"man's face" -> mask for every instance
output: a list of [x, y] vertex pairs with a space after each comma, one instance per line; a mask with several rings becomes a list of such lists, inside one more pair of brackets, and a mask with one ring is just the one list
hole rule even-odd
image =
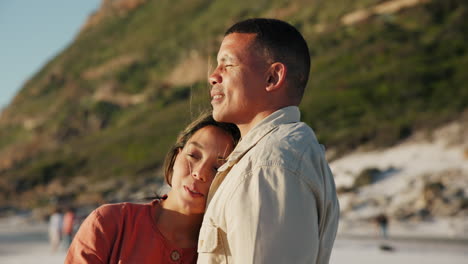
[[255, 50], [254, 39], [255, 41], [255, 34], [233, 33], [225, 36], [218, 53], [217, 60], [218, 66], [208, 78], [212, 86], [211, 93], [214, 120], [225, 122], [229, 122], [238, 125], [250, 124], [255, 117], [262, 109], [261, 105], [264, 103], [265, 88], [267, 84], [267, 64], [260, 51]]

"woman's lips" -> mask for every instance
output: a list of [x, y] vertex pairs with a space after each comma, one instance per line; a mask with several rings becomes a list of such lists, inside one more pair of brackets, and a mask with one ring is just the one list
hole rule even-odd
[[194, 198], [204, 197], [204, 195], [203, 194], [199, 192], [194, 188], [193, 189], [188, 187], [184, 185], [184, 189], [186, 190], [188, 194]]

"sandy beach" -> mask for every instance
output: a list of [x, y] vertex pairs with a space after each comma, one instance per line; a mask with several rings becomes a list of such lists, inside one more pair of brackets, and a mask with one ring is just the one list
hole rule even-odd
[[[335, 264], [339, 264], [343, 263], [350, 264], [358, 263], [362, 264], [373, 263], [385, 264], [388, 263], [413, 264], [417, 263], [434, 264], [450, 263], [451, 264], [466, 264], [468, 259], [468, 241], [464, 240], [434, 239], [428, 239], [405, 237], [397, 237], [385, 242], [393, 248], [392, 252], [379, 249], [380, 241], [368, 235], [358, 236], [340, 235], [336, 240], [330, 263]], [[31, 223], [23, 219], [17, 218], [12, 218], [0, 219], [0, 263], [5, 264], [18, 264], [41, 263], [54, 264], [63, 263], [66, 252], [62, 249], [55, 253], [51, 253], [47, 235], [47, 223]]]
[[454, 264], [466, 264], [468, 260], [468, 243], [459, 241], [415, 240], [408, 239], [400, 240], [399, 239], [386, 241], [385, 244], [389, 245], [394, 249], [390, 250], [381, 250], [379, 246], [382, 242], [377, 240], [365, 238], [347, 238], [339, 237], [335, 243], [330, 263], [335, 264], [372, 264], [376, 263], [383, 264], [391, 263], [408, 264], [424, 263], [427, 264], [443, 264], [447, 263]]
[[47, 223], [38, 223], [30, 222], [24, 218], [20, 217], [10, 217], [6, 218], [0, 219], [0, 263], [5, 264], [18, 264], [39, 263], [50, 264], [63, 263], [66, 252], [65, 249], [61, 248], [56, 252], [52, 253], [48, 242]]

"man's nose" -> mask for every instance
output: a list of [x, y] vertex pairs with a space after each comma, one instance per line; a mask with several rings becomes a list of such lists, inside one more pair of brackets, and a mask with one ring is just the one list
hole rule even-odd
[[220, 75], [218, 73], [216, 68], [211, 75], [209, 77], [209, 83], [212, 85], [218, 84], [222, 82], [222, 79]]

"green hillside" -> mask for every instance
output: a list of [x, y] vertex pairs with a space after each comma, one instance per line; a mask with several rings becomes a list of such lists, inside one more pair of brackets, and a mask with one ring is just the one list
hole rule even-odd
[[125, 182], [134, 193], [141, 186], [160, 181], [160, 168], [165, 154], [180, 129], [202, 110], [209, 108], [207, 74], [214, 59], [224, 31], [233, 23], [244, 18], [259, 16], [280, 18], [293, 24], [303, 33], [310, 46], [312, 65], [309, 83], [301, 108], [304, 121], [313, 127], [322, 142], [338, 156], [360, 145], [372, 148], [389, 146], [421, 129], [428, 131], [449, 121], [456, 120], [468, 109], [468, 57], [467, 53], [468, 33], [468, 2], [460, 0], [435, 0], [391, 12], [375, 13], [351, 25], [344, 25], [341, 20], [346, 14], [363, 9], [369, 10], [385, 1], [371, 0], [347, 1], [282, 1], [278, 0], [246, 2], [192, 0], [128, 1], [138, 3], [131, 7], [106, 7], [97, 13], [98, 17], [77, 36], [75, 41], [28, 81], [0, 118], [0, 204], [33, 207], [48, 204], [51, 196], [64, 201], [98, 202], [117, 199], [115, 194]]

